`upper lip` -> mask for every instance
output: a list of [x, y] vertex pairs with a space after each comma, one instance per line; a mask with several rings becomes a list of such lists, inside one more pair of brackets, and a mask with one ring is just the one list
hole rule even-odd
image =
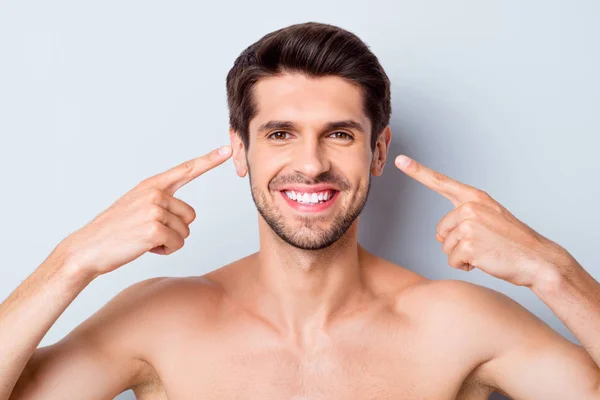
[[280, 191], [291, 191], [305, 193], [309, 193], [320, 192], [329, 190], [338, 191], [338, 189], [333, 186], [329, 184], [306, 185], [296, 184], [291, 185], [287, 185], [280, 189]]

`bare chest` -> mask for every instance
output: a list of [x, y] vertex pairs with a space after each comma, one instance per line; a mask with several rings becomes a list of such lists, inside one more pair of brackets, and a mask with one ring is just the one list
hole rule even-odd
[[449, 317], [441, 318], [434, 307], [427, 307], [427, 297], [402, 297], [402, 312], [395, 309], [396, 299], [379, 296], [357, 305], [321, 329], [307, 329], [305, 337], [275, 327], [253, 313], [227, 302], [208, 318], [195, 316], [196, 307], [171, 307], [172, 313], [162, 315], [162, 324], [155, 329], [146, 329], [147, 359], [153, 375], [145, 390], [136, 391], [137, 398], [145, 400], [231, 400], [235, 399], [254, 400], [339, 400], [356, 399], [375, 400], [485, 400], [491, 393], [488, 387], [477, 381], [476, 368], [488, 358], [481, 350], [467, 325], [442, 323]]
[[470, 381], [470, 374], [477, 365], [466, 358], [453, 355], [451, 351], [440, 353], [436, 348], [425, 343], [407, 343], [403, 346], [388, 346], [380, 338], [374, 342], [342, 341], [322, 350], [300, 354], [273, 346], [254, 347], [248, 342], [240, 341], [237, 346], [227, 342], [214, 344], [211, 348], [189, 346], [177, 346], [177, 350], [163, 353], [155, 362], [156, 378], [151, 389], [136, 398], [146, 400], [181, 399], [216, 400], [241, 399], [250, 400], [283, 399], [308, 400], [364, 399], [381, 400], [385, 399], [478, 400], [488, 399], [489, 392]]

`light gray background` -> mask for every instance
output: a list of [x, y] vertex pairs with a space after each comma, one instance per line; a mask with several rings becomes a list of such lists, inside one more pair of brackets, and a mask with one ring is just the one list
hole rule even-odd
[[[454, 178], [485, 190], [526, 223], [569, 250], [596, 279], [600, 278], [599, 231], [600, 161], [597, 157], [600, 125], [597, 114], [600, 104], [599, 3], [595, 1], [322, 1], [283, 3], [279, 1], [220, 2], [174, 1], [114, 1], [92, 2], [55, 0], [0, 2], [0, 166], [3, 172], [0, 201], [2, 211], [0, 297], [2, 301], [37, 267], [60, 240], [85, 224], [141, 180], [228, 142], [225, 77], [235, 58], [245, 47], [268, 32], [293, 23], [311, 21], [334, 23], [359, 35], [377, 55], [391, 79], [393, 105], [391, 158], [402, 152]], [[120, 269], [91, 283], [62, 315], [40, 344], [53, 344], [127, 286], [150, 277], [200, 275], [257, 250], [257, 216], [246, 179], [237, 178], [231, 161], [179, 190], [176, 196], [192, 205], [199, 214], [184, 248], [167, 258], [148, 253]], [[576, 339], [531, 291], [495, 279], [477, 270], [468, 273], [452, 269], [434, 236], [436, 225], [453, 207], [448, 200], [404, 176], [389, 162], [383, 178], [375, 179], [371, 196], [361, 221], [360, 241], [373, 252], [433, 279], [462, 279], [496, 289], [512, 297], [570, 340]], [[132, 400], [132, 391], [118, 397]]]

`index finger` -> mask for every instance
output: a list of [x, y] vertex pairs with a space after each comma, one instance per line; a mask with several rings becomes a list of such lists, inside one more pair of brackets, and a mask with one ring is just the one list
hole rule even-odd
[[184, 162], [168, 170], [147, 179], [146, 183], [158, 188], [173, 196], [178, 189], [199, 176], [221, 164], [227, 160], [231, 154], [231, 147], [227, 145], [212, 151], [204, 155]]
[[471, 186], [455, 180], [439, 172], [425, 166], [403, 155], [396, 157], [396, 165], [406, 174], [447, 198], [456, 206], [468, 201], [475, 200], [473, 194], [476, 189]]

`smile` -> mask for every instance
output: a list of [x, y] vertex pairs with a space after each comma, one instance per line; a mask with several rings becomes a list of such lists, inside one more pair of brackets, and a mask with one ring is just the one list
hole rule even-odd
[[331, 207], [335, 202], [340, 191], [334, 190], [326, 190], [315, 192], [304, 192], [288, 190], [279, 191], [287, 204], [297, 211], [314, 213], [324, 211]]
[[313, 204], [321, 204], [326, 202], [333, 197], [335, 191], [331, 190], [324, 190], [326, 191], [308, 193], [306, 192], [284, 191], [284, 194], [290, 199], [299, 203], [308, 205]]

